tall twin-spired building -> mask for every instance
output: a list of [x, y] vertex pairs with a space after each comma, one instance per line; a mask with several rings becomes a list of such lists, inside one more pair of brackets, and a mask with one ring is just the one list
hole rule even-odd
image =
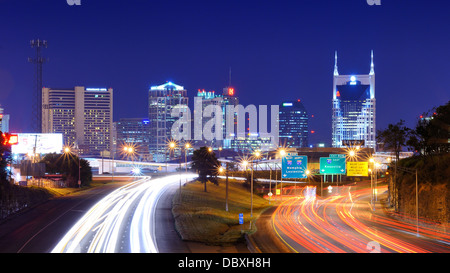
[[332, 147], [344, 147], [350, 145], [359, 145], [370, 148], [376, 148], [376, 115], [375, 92], [375, 77], [373, 57], [373, 52], [372, 50], [370, 70], [369, 74], [349, 75], [340, 75], [338, 71], [337, 62], [337, 52], [335, 55], [335, 62], [333, 82], [332, 121]]
[[81, 155], [87, 155], [98, 156], [104, 151], [112, 152], [112, 148], [113, 88], [86, 88], [82, 86], [67, 89], [59, 88], [42, 88], [42, 133], [63, 133], [64, 145], [76, 147]]

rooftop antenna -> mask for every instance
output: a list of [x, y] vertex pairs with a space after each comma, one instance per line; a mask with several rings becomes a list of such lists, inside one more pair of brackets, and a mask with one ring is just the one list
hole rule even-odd
[[230, 65], [229, 72], [229, 86], [231, 86], [231, 67]]
[[339, 75], [338, 71], [337, 60], [337, 51], [335, 51], [335, 60], [334, 71], [334, 75]]
[[374, 58], [373, 49], [371, 52], [371, 66], [370, 75], [371, 75], [375, 74], [374, 69]]
[[30, 43], [31, 48], [36, 48], [36, 58], [28, 58], [28, 61], [36, 65], [35, 76], [35, 90], [33, 98], [34, 98], [34, 102], [32, 105], [32, 127], [34, 132], [38, 133], [42, 133], [42, 86], [43, 88], [42, 79], [42, 66], [46, 59], [41, 56], [41, 50], [43, 47], [47, 48], [47, 40], [42, 40], [36, 39], [38, 40], [31, 40]]

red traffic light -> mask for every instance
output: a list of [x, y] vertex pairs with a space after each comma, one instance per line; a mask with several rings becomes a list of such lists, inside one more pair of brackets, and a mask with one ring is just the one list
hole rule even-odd
[[18, 143], [18, 136], [17, 134], [13, 134], [3, 133], [3, 139], [4, 137], [3, 145], [17, 145]]
[[11, 145], [17, 145], [19, 141], [18, 140], [18, 135], [16, 134], [11, 134], [9, 138], [8, 143]]

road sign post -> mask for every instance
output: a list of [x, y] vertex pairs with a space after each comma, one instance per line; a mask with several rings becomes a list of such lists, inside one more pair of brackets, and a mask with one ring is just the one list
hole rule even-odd
[[244, 224], [244, 218], [243, 213], [240, 213], [239, 216], [239, 223], [240, 225]]

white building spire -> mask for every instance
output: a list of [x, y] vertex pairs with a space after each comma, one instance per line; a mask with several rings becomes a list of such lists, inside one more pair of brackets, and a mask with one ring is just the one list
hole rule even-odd
[[335, 51], [335, 60], [334, 71], [334, 75], [339, 75], [338, 71], [337, 62], [337, 51]]
[[373, 49], [371, 52], [371, 69], [369, 74], [371, 75], [375, 74], [374, 69], [374, 64], [373, 60], [374, 56], [373, 53]]

